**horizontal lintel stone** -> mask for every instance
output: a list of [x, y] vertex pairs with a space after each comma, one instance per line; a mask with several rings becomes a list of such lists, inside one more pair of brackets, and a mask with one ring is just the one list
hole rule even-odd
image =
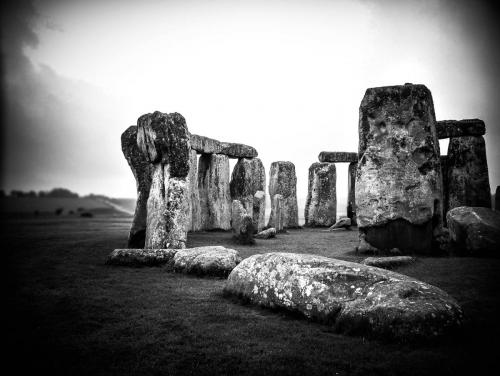
[[358, 160], [358, 154], [355, 152], [331, 152], [323, 151], [319, 154], [318, 158], [320, 162], [341, 163], [345, 162], [348, 163], [353, 162], [357, 162]]
[[250, 146], [242, 144], [234, 143], [221, 142], [217, 140], [203, 136], [200, 136], [195, 134], [191, 134], [191, 148], [195, 150], [199, 153], [208, 154], [222, 154], [227, 156], [230, 158], [254, 158], [258, 156], [258, 153], [256, 149]]
[[436, 129], [438, 138], [442, 139], [454, 137], [471, 136], [481, 136], [485, 134], [485, 124], [483, 120], [477, 119], [464, 119], [462, 120], [445, 120], [436, 122]]

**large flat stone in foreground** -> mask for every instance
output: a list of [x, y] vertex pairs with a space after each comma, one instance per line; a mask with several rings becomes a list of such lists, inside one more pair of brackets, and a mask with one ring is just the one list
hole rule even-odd
[[320, 162], [340, 163], [342, 162], [346, 163], [349, 162], [357, 162], [358, 160], [358, 153], [354, 152], [331, 152], [323, 151], [319, 154], [318, 158]]
[[129, 266], [156, 266], [166, 264], [172, 261], [173, 258], [177, 251], [177, 249], [142, 249], [132, 248], [130, 249], [115, 249], [108, 257], [106, 261], [106, 265]]
[[463, 316], [461, 308], [453, 298], [439, 288], [397, 273], [386, 270], [354, 263], [307, 254], [279, 253], [269, 253], [251, 256], [242, 261], [229, 275], [225, 289], [225, 293], [238, 296], [260, 305], [270, 307], [278, 307], [301, 313], [307, 317], [333, 325], [339, 333], [366, 335], [387, 339], [407, 340], [426, 339], [440, 336], [461, 325]]
[[481, 136], [485, 134], [485, 124], [483, 120], [477, 119], [465, 119], [463, 120], [445, 120], [436, 122], [436, 130], [438, 138], [442, 139], [454, 137], [471, 136]]

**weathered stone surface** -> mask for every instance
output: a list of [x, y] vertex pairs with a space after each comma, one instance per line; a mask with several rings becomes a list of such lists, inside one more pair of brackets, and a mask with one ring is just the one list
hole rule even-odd
[[231, 230], [231, 203], [229, 181], [229, 160], [227, 156], [218, 154], [202, 154], [199, 159], [198, 170], [198, 185], [200, 200], [201, 226], [203, 230], [211, 230], [216, 229], [227, 230]]
[[475, 256], [481, 256], [485, 255], [490, 256], [500, 257], [500, 212], [488, 208], [480, 207], [467, 207], [463, 206], [452, 209], [447, 213], [447, 221], [452, 245], [456, 250]]
[[391, 269], [396, 267], [410, 264], [414, 262], [416, 258], [409, 256], [393, 256], [389, 257], [369, 257], [362, 261], [364, 265], [372, 266], [385, 269]]
[[188, 199], [188, 190], [186, 178], [180, 178], [169, 176], [170, 168], [162, 163], [157, 163], [153, 165], [153, 171], [152, 182], [149, 197], [147, 203], [147, 222], [145, 242], [145, 248], [157, 249], [172, 248], [185, 248], [187, 233], [186, 229], [188, 220], [186, 207]]
[[316, 226], [330, 226], [335, 223], [336, 217], [336, 168], [334, 163], [313, 163], [309, 169], [308, 194], [305, 209], [305, 225], [313, 227]]
[[[241, 201], [249, 215], [258, 217], [259, 213], [253, 213], [254, 203], [254, 197], [257, 191], [265, 191], [265, 172], [263, 164], [259, 158], [248, 159], [246, 158], [240, 158], [233, 169], [230, 186], [231, 199]], [[258, 228], [258, 223], [255, 223], [255, 227]]]
[[191, 134], [191, 148], [195, 150], [199, 153], [206, 154], [221, 154], [226, 155], [230, 158], [254, 158], [258, 156], [256, 149], [250, 146], [242, 144], [235, 143], [221, 142], [217, 140], [202, 136]]
[[446, 224], [446, 213], [448, 212], [449, 208], [448, 209], [449, 201], [449, 194], [448, 171], [448, 160], [447, 156], [441, 155], [440, 158], [442, 177], [442, 186], [443, 208], [443, 223]]
[[173, 261], [174, 270], [177, 272], [187, 273], [201, 275], [208, 275], [225, 277], [241, 262], [241, 258], [236, 250], [230, 249], [220, 246], [208, 246], [204, 247], [199, 247], [180, 250], [175, 254]]
[[339, 219], [335, 224], [330, 227], [330, 230], [332, 230], [336, 229], [343, 228], [350, 230], [352, 223], [350, 218], [346, 217], [341, 217], [343, 218], [339, 218]]
[[436, 122], [436, 129], [438, 138], [442, 139], [454, 137], [471, 136], [481, 136], [485, 134], [485, 125], [483, 120], [477, 119], [464, 119], [459, 121], [455, 120], [445, 120]]
[[254, 194], [253, 201], [253, 221], [254, 227], [258, 233], [265, 227], [265, 216], [266, 200], [265, 193], [262, 189], [262, 191], [258, 191]]
[[271, 211], [274, 215], [273, 220], [274, 224], [274, 228], [275, 228], [277, 232], [281, 232], [285, 231], [284, 224], [285, 211], [284, 206], [284, 200], [282, 195], [278, 194], [276, 194], [273, 198], [271, 205], [272, 206]]
[[360, 231], [366, 235], [365, 240], [375, 247], [384, 250], [396, 247], [405, 252], [431, 253], [433, 236], [442, 230], [442, 184], [439, 145], [435, 129], [435, 116], [431, 92], [423, 85], [406, 84], [402, 86], [371, 88], [367, 90], [360, 106], [359, 135], [359, 159], [357, 172], [355, 193], [356, 199], [357, 223]]
[[358, 160], [358, 154], [354, 152], [331, 152], [323, 151], [319, 154], [318, 158], [320, 162], [338, 163], [345, 162], [357, 162]]
[[200, 200], [198, 186], [198, 170], [197, 166], [198, 162], [198, 157], [196, 151], [192, 149], [190, 152], [190, 159], [189, 163], [190, 167], [189, 173], [187, 179], [188, 188], [187, 213], [187, 227], [186, 231], [197, 231], [201, 230], [201, 215]]
[[[292, 162], [284, 161], [272, 162], [270, 173], [269, 192], [272, 202], [276, 194], [280, 194], [283, 199], [283, 226], [286, 228], [294, 228], [298, 227], [298, 212], [296, 186], [297, 179], [296, 178], [295, 167]], [[268, 227], [275, 227], [279, 232], [279, 228], [275, 223], [275, 217], [274, 206], [273, 204], [268, 225]]]
[[187, 176], [189, 171], [190, 135], [184, 117], [177, 113], [166, 114], [156, 111], [155, 113], [142, 115], [138, 120], [137, 125], [137, 144], [150, 163], [162, 163], [169, 166], [169, 176], [183, 178]]
[[500, 211], [500, 186], [497, 186], [495, 193], [495, 210]]
[[267, 229], [262, 231], [255, 235], [255, 238], [260, 239], [266, 239], [275, 238], [277, 232], [275, 228], [269, 228]]
[[233, 234], [233, 238], [242, 244], [254, 244], [255, 242], [253, 237], [254, 231], [253, 221], [253, 217], [249, 215], [247, 211], [243, 205], [240, 200], [232, 200], [231, 221], [231, 225]]
[[109, 265], [132, 266], [151, 266], [162, 265], [170, 262], [177, 251], [177, 249], [115, 249], [108, 257], [105, 263]]
[[355, 191], [356, 173], [357, 169], [357, 162], [350, 162], [348, 169], [348, 196], [347, 213], [347, 217], [351, 219], [352, 225], [356, 225], [356, 214]]
[[447, 209], [449, 210], [461, 206], [474, 206], [491, 208], [491, 196], [484, 138], [481, 136], [464, 136], [466, 137], [451, 138], [449, 142], [447, 160], [447, 179], [448, 189], [447, 194], [448, 198]]
[[136, 180], [137, 198], [134, 216], [128, 239], [128, 248], [143, 248], [145, 243], [145, 238], [147, 218], [147, 202], [151, 184], [152, 166], [147, 160], [137, 145], [137, 126], [130, 126], [121, 136], [121, 144], [123, 153], [131, 169]]
[[392, 338], [400, 340], [426, 339], [440, 336], [461, 325], [463, 318], [461, 308], [453, 298], [439, 288], [394, 272], [355, 263], [306, 254], [278, 253], [257, 254], [243, 260], [229, 275], [225, 288], [225, 293], [242, 297], [254, 303], [269, 307], [279, 307], [298, 312], [307, 317], [332, 324], [339, 333], [360, 334], [388, 339]]

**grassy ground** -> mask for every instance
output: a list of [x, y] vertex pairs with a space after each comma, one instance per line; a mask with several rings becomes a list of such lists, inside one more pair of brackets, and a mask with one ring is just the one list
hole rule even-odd
[[[3, 254], [7, 259], [7, 270], [3, 272], [6, 290], [4, 330], [3, 338], [8, 348], [7, 359], [20, 373], [48, 371], [53, 374], [90, 375], [248, 374], [415, 375], [492, 374], [499, 368], [496, 358], [500, 329], [498, 284], [500, 277], [500, 260], [464, 258], [421, 258], [415, 264], [396, 270], [443, 288], [461, 303], [468, 318], [464, 329], [453, 338], [427, 345], [392, 344], [335, 334], [329, 327], [286, 314], [242, 304], [222, 297], [223, 279], [202, 279], [169, 272], [167, 268], [158, 267], [137, 269], [105, 266], [104, 261], [111, 250], [125, 245], [131, 217], [112, 218], [101, 216], [90, 218], [53, 217], [1, 219]], [[190, 234], [188, 246], [219, 244], [238, 249], [243, 257], [256, 253], [275, 251], [310, 253], [356, 261], [362, 259], [353, 252], [357, 236], [357, 231], [329, 232], [305, 229], [291, 231], [273, 240], [260, 240], [252, 247], [233, 244], [229, 233], [213, 232]]]

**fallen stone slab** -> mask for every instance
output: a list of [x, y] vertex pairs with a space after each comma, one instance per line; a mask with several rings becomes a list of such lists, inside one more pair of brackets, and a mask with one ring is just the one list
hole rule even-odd
[[278, 253], [257, 254], [245, 259], [234, 269], [229, 276], [224, 290], [226, 294], [233, 295], [266, 307], [277, 307], [303, 314], [305, 317], [327, 323], [333, 326], [337, 332], [356, 335], [364, 335], [385, 339], [395, 339], [400, 341], [425, 340], [441, 336], [462, 325], [463, 315], [462, 310], [456, 301], [444, 291], [436, 287], [400, 274], [379, 268], [308, 254]]
[[363, 260], [362, 264], [376, 267], [386, 269], [391, 269], [395, 267], [411, 264], [415, 261], [415, 258], [410, 256], [394, 256], [390, 257], [369, 257]]
[[187, 248], [189, 249], [178, 250], [173, 259], [173, 263], [174, 271], [178, 272], [201, 275], [205, 275], [226, 277], [241, 261], [241, 258], [236, 250], [230, 249], [220, 246], [204, 246], [206, 247]]
[[500, 241], [500, 212], [490, 209], [482, 207], [470, 207], [462, 206], [450, 210], [447, 214], [447, 222], [450, 236], [451, 246], [457, 251], [466, 253], [470, 255], [479, 256], [483, 255], [499, 257]]
[[115, 249], [108, 257], [106, 261], [106, 265], [129, 266], [156, 266], [169, 263], [173, 258], [177, 251], [177, 249]]
[[267, 229], [262, 231], [255, 235], [255, 238], [260, 239], [266, 239], [275, 238], [276, 236], [276, 232], [277, 232], [275, 228], [269, 228]]
[[485, 134], [485, 124], [483, 120], [477, 119], [464, 119], [462, 120], [445, 120], [436, 122], [436, 130], [438, 138], [442, 139], [454, 137], [471, 136], [481, 136]]
[[343, 218], [339, 218], [339, 220], [329, 228], [329, 230], [333, 230], [343, 228], [347, 230], [350, 230], [351, 228], [351, 219], [347, 217], [341, 217]]
[[358, 153], [354, 152], [331, 152], [323, 151], [319, 154], [318, 158], [320, 162], [340, 163], [345, 162], [357, 162], [358, 160]]
[[227, 156], [230, 158], [254, 158], [258, 156], [256, 149], [247, 145], [235, 143], [221, 142], [215, 139], [209, 138], [204, 136], [200, 136], [195, 134], [190, 134], [190, 140], [191, 148], [202, 154], [222, 154]]

